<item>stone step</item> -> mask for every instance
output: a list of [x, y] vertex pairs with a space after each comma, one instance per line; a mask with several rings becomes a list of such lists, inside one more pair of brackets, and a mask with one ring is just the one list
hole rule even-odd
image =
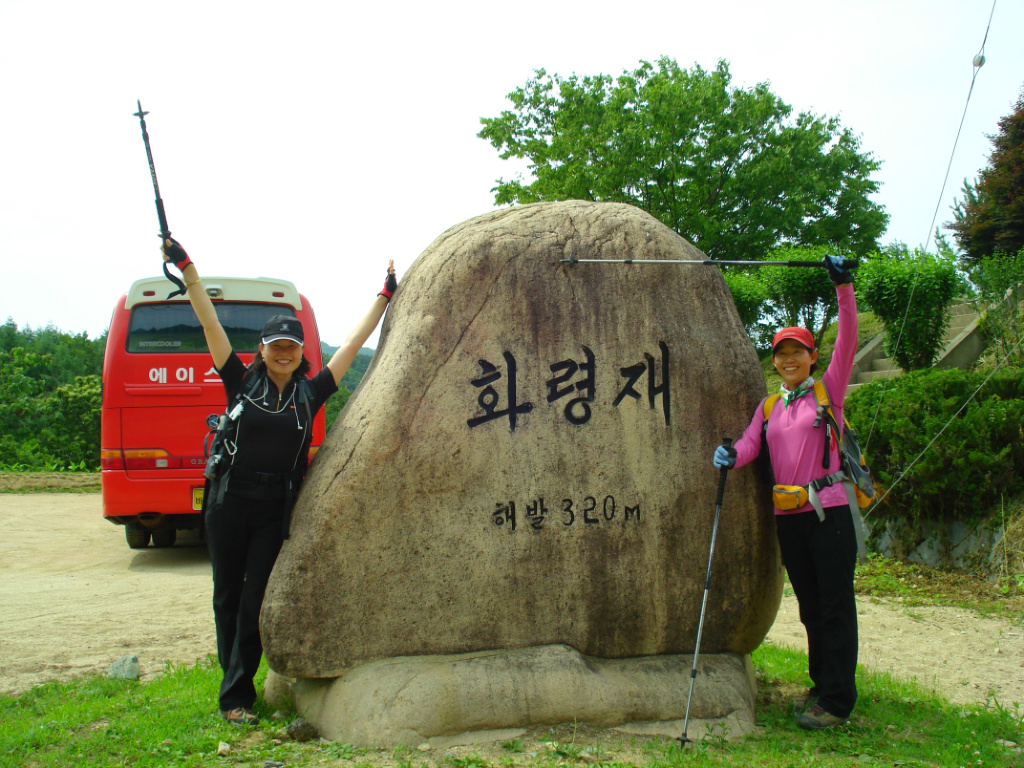
[[977, 312], [969, 303], [959, 303], [950, 307], [949, 312], [951, 315], [968, 314], [977, 314]]
[[[959, 340], [964, 332], [979, 316], [975, 308], [968, 304], [962, 303], [949, 308], [949, 324], [940, 346], [940, 350], [937, 360], [941, 360], [945, 356], [951, 352], [953, 342]], [[879, 358], [871, 361], [871, 370], [858, 373], [850, 383], [849, 387], [851, 391], [864, 383], [878, 379], [894, 378], [902, 374], [902, 370], [891, 358]]]
[[902, 373], [902, 370], [898, 364], [891, 358], [877, 358], [872, 363], [872, 372], [886, 372], [891, 371], [897, 374]]
[[895, 368], [890, 371], [883, 370], [879, 371], [863, 372], [858, 374], [857, 383], [867, 383], [878, 379], [895, 378], [902, 374], [902, 370], [898, 368]]
[[971, 324], [976, 319], [977, 315], [965, 315], [951, 316], [945, 336], [948, 339], [955, 337], [959, 332]]

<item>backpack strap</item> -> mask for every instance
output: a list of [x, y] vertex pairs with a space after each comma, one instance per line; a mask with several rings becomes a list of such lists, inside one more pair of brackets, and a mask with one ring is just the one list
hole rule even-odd
[[771, 463], [770, 450], [766, 438], [768, 419], [775, 405], [781, 398], [780, 394], [776, 393], [766, 397], [762, 403], [762, 412], [763, 418], [760, 442], [760, 451], [758, 461], [759, 471], [764, 482], [769, 485], [775, 485], [774, 472]]
[[312, 398], [312, 391], [310, 382], [308, 378], [304, 377], [297, 381], [296, 386], [296, 400], [302, 405], [305, 414], [307, 427], [311, 424], [312, 418], [310, 402]]
[[261, 376], [256, 373], [251, 364], [246, 368], [236, 400], [247, 397], [251, 399], [255, 394], [257, 388], [261, 382]]
[[861, 563], [867, 563], [865, 527], [853, 483], [846, 466], [848, 459], [844, 452], [842, 444], [842, 433], [832, 408], [826, 386], [823, 381], [817, 381], [814, 386], [819, 406], [819, 420], [823, 414], [826, 419], [826, 434], [823, 467], [827, 469], [831, 437], [830, 432], [834, 432], [840, 457], [840, 470], [812, 482], [808, 488], [808, 496], [820, 519], [824, 518], [823, 509], [816, 491], [839, 482], [843, 485], [851, 514], [858, 552], [858, 557]]
[[822, 381], [815, 381], [814, 386], [814, 391], [818, 406], [814, 427], [820, 427], [823, 417], [825, 421], [825, 431], [823, 449], [822, 468], [826, 470], [830, 467], [830, 447], [834, 439], [838, 450], [841, 433], [831, 405], [827, 389]]

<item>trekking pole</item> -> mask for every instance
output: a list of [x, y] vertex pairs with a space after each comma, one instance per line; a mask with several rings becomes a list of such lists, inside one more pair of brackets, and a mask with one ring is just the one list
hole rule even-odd
[[[142, 110], [140, 100], [137, 100], [138, 112], [133, 115], [139, 118], [151, 177], [155, 195], [155, 200], [160, 228], [161, 245], [170, 238], [171, 234], [168, 226], [162, 198], [159, 189], [145, 118], [148, 113]], [[178, 295], [183, 295], [187, 292], [183, 282], [170, 272], [166, 260], [163, 264], [164, 275], [178, 288], [167, 296], [168, 299]]]
[[[572, 264], [583, 263], [630, 264], [675, 264], [721, 266], [772, 266], [795, 267], [821, 267], [821, 261], [805, 261], [801, 260], [779, 261], [733, 260], [689, 260], [627, 259], [580, 259], [573, 256], [559, 261]], [[842, 262], [840, 269], [853, 269], [859, 266], [859, 261], [847, 259]]]
[[[682, 750], [691, 741], [688, 737], [688, 722], [697, 669], [700, 646], [711, 577], [713, 560], [721, 508], [723, 500], [726, 480], [729, 468], [723, 466], [720, 471], [713, 525], [703, 597], [700, 614], [689, 687], [689, 691], [685, 713], [683, 733], [677, 740]], [[727, 448], [731, 446], [731, 439], [723, 438], [722, 445]]]

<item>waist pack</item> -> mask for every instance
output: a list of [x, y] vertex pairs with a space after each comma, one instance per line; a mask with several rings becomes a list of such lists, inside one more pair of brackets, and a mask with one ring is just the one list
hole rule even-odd
[[793, 486], [775, 485], [773, 488], [773, 502], [776, 507], [784, 511], [790, 511], [798, 509], [809, 502], [808, 488], [801, 486]]
[[[872, 505], [876, 495], [869, 468], [855, 432], [845, 417], [842, 430], [840, 429], [831, 405], [827, 389], [822, 381], [815, 381], [814, 392], [818, 405], [814, 428], [820, 428], [824, 422], [824, 442], [822, 466], [826, 471], [830, 464], [830, 449], [833, 439], [837, 439], [840, 458], [840, 470], [814, 480], [807, 487], [773, 485], [773, 501], [780, 510], [792, 511], [811, 502], [820, 520], [824, 520], [824, 514], [818, 494], [823, 488], [839, 483], [843, 484], [853, 519], [860, 559], [866, 562], [866, 548], [863, 522], [859, 510]], [[762, 449], [767, 451], [766, 431], [769, 416], [782, 395], [776, 393], [765, 399], [763, 407]]]

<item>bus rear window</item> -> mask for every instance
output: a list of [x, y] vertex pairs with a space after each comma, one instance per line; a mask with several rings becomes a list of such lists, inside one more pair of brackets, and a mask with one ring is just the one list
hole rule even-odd
[[[170, 352], [207, 352], [207, 347], [202, 328], [190, 304], [183, 302], [171, 302], [163, 304], [142, 304], [132, 308], [127, 341], [127, 351], [135, 353]], [[255, 350], [260, 341], [260, 333], [267, 319], [276, 314], [295, 315], [291, 307], [269, 304], [233, 303], [215, 303], [216, 311], [234, 350], [244, 352]]]

